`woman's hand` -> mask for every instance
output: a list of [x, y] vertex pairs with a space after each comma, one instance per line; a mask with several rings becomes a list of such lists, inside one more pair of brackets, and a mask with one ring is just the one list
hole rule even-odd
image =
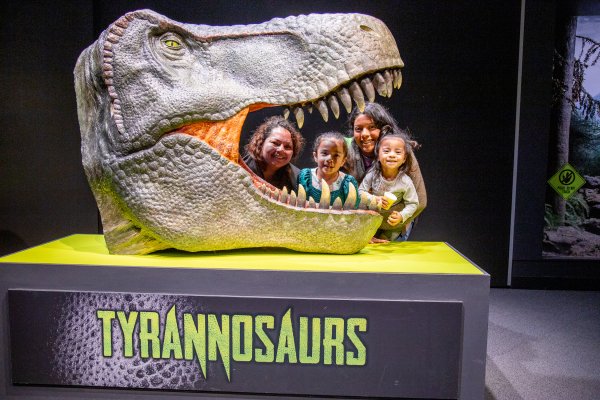
[[389, 243], [389, 240], [376, 238], [377, 237], [372, 237], [369, 243], [372, 244], [378, 244], [385, 243]]
[[402, 215], [397, 211], [393, 211], [389, 216], [387, 220], [387, 223], [392, 226], [395, 226], [403, 221]]

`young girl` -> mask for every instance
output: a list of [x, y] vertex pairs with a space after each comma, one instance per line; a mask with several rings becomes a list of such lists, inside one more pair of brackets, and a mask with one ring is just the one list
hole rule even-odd
[[[406, 134], [396, 133], [391, 133], [382, 136], [377, 145], [375, 151], [377, 155], [377, 159], [371, 169], [364, 178], [360, 186], [360, 191], [366, 193], [371, 198], [375, 197], [377, 201], [382, 207], [381, 211], [384, 221], [370, 243], [382, 243], [395, 240], [401, 235], [404, 226], [417, 210], [419, 203], [417, 192], [412, 180], [406, 173], [411, 167], [412, 154], [411, 142]], [[395, 202], [383, 196], [387, 192], [391, 192], [396, 198]]]
[[328, 132], [322, 134], [316, 138], [313, 148], [313, 154], [317, 167], [312, 169], [308, 168], [302, 169], [298, 176], [298, 184], [303, 186], [306, 192], [307, 199], [312, 198], [317, 203], [321, 203], [322, 188], [320, 183], [324, 180], [328, 186], [330, 194], [330, 200], [329, 205], [333, 205], [338, 197], [343, 205], [345, 203], [351, 186], [353, 186], [357, 194], [357, 204], [360, 199], [358, 195], [358, 184], [354, 177], [348, 174], [341, 172], [340, 169], [345, 163], [348, 151], [346, 143], [342, 134], [338, 132]]

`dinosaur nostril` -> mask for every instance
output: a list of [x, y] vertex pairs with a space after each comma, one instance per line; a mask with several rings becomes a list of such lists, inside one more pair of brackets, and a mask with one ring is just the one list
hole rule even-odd
[[367, 32], [372, 32], [373, 30], [372, 28], [366, 25], [360, 25], [360, 29]]

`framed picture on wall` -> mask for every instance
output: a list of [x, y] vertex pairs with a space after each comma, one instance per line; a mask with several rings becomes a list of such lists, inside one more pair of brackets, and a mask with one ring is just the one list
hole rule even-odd
[[557, 13], [552, 83], [553, 88], [548, 157], [548, 177], [545, 204], [543, 241], [542, 251], [544, 258], [565, 257], [600, 259], [600, 15], [574, 15], [570, 13]]

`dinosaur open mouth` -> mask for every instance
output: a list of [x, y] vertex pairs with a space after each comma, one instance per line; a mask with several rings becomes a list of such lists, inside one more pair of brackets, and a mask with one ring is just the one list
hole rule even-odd
[[[200, 121], [180, 127], [168, 134], [185, 134], [198, 138], [212, 147], [224, 157], [237, 164], [250, 173], [254, 186], [262, 195], [281, 203], [295, 207], [308, 208], [341, 210], [346, 209], [360, 209], [365, 210], [376, 209], [376, 205], [370, 202], [366, 196], [361, 196], [361, 201], [357, 207], [356, 200], [359, 195], [352, 188], [345, 203], [337, 202], [330, 206], [329, 189], [325, 183], [321, 188], [322, 192], [321, 200], [318, 204], [311, 198], [307, 199], [304, 189], [300, 186], [298, 194], [287, 189], [279, 190], [252, 172], [248, 166], [242, 161], [239, 152], [239, 142], [243, 124], [249, 112], [257, 111], [266, 107], [281, 106], [267, 103], [259, 103], [247, 107], [228, 119], [221, 121]], [[340, 115], [340, 102], [349, 114], [352, 109], [352, 102], [363, 112], [366, 101], [373, 102], [377, 93], [382, 96], [391, 97], [394, 88], [400, 88], [402, 81], [401, 69], [386, 69], [362, 76], [339, 87], [317, 99], [289, 105], [283, 105], [284, 109], [283, 113], [286, 118], [293, 114], [299, 127], [303, 126], [305, 116], [304, 109], [311, 113], [316, 108], [325, 122], [329, 120], [329, 111], [337, 119]]]

